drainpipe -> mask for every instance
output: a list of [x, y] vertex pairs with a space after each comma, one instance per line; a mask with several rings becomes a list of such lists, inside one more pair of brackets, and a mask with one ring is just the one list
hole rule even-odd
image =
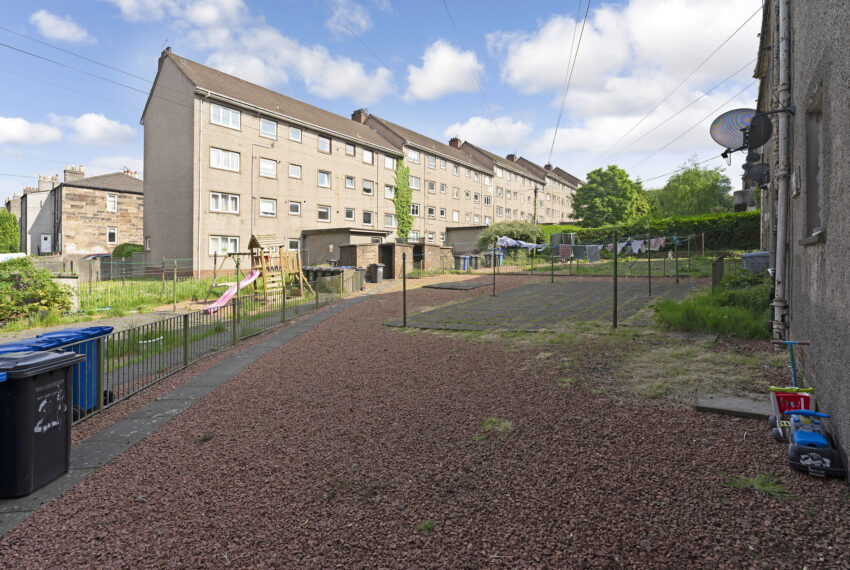
[[775, 298], [773, 302], [774, 312], [773, 336], [777, 339], [785, 339], [787, 326], [788, 290], [786, 283], [787, 230], [788, 220], [788, 196], [790, 169], [789, 158], [789, 135], [790, 117], [787, 109], [790, 105], [791, 90], [790, 85], [790, 39], [789, 0], [779, 0], [779, 70], [778, 103], [781, 110], [778, 115], [779, 147], [779, 155], [778, 170], [776, 175], [778, 196], [777, 215], [776, 253], [775, 266], [776, 271]]
[[196, 249], [197, 256], [196, 260], [197, 272], [197, 279], [200, 280], [201, 276], [201, 232], [203, 199], [202, 186], [202, 160], [203, 154], [202, 139], [203, 109], [204, 101], [211, 95], [208, 90], [200, 102], [199, 115], [198, 157], [198, 206], [197, 229], [197, 245]]

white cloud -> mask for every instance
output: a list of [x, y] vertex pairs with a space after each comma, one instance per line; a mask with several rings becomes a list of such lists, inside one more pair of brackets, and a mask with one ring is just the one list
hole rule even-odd
[[119, 8], [124, 18], [130, 21], [160, 21], [168, 14], [173, 15], [177, 9], [176, 2], [170, 0], [106, 0]]
[[235, 27], [248, 18], [248, 9], [242, 0], [197, 0], [188, 4], [183, 11], [183, 16], [187, 22], [195, 26], [208, 28], [219, 27]]
[[369, 13], [365, 7], [351, 0], [333, 0], [331, 4], [331, 16], [326, 22], [326, 27], [335, 34], [341, 36], [345, 36], [352, 33], [359, 34], [369, 30], [372, 26], [372, 21]]
[[9, 144], [38, 145], [56, 142], [62, 141], [62, 133], [58, 128], [42, 123], [34, 123], [18, 117], [0, 117], [0, 144]]
[[142, 178], [143, 160], [142, 158], [123, 155], [124, 156], [115, 156], [99, 157], [91, 160], [84, 166], [85, 170], [86, 176], [91, 176], [112, 173], [122, 171], [125, 167], [138, 173], [139, 178]]
[[101, 114], [93, 113], [87, 113], [78, 117], [62, 116], [50, 114], [50, 117], [54, 124], [67, 127], [73, 131], [75, 140], [86, 144], [101, 145], [120, 144], [130, 142], [136, 137], [136, 131], [132, 127], [110, 119]]
[[57, 40], [72, 43], [84, 43], [93, 44], [97, 42], [96, 38], [91, 35], [84, 29], [72, 20], [70, 16], [61, 17], [53, 14], [43, 9], [33, 13], [30, 17], [30, 23], [37, 27], [40, 34], [49, 39]]
[[475, 116], [462, 123], [455, 123], [446, 128], [443, 135], [448, 138], [456, 136], [473, 144], [501, 156], [507, 143], [509, 152], [513, 152], [517, 149], [525, 146], [533, 129], [532, 124], [519, 120], [515, 120], [509, 117], [498, 117], [494, 120], [485, 117]]
[[474, 51], [461, 51], [444, 41], [438, 40], [426, 48], [423, 58], [423, 67], [408, 66], [408, 89], [403, 98], [409, 101], [419, 99], [430, 100], [435, 99], [447, 94], [457, 92], [469, 92], [477, 89], [476, 74], [483, 71], [483, 65], [478, 60]]

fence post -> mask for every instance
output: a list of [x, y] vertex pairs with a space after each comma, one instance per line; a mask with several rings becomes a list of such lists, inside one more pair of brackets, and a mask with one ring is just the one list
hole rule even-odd
[[173, 277], [173, 312], [176, 312], [176, 308], [177, 286], [177, 261], [175, 258], [174, 262]]
[[96, 410], [99, 411], [103, 409], [104, 403], [104, 371], [106, 359], [105, 356], [105, 336], [99, 336], [96, 342], [96, 347], [97, 353], [96, 357], [97, 361], [96, 372]]
[[679, 284], [679, 275], [678, 242], [677, 238], [674, 235], [674, 246], [675, 264], [675, 268], [676, 284]]
[[494, 242], [493, 251], [491, 259], [492, 259], [493, 273], [493, 296], [496, 297], [496, 269], [497, 261], [496, 252], [497, 242]]
[[691, 250], [690, 243], [692, 235], [689, 235], [687, 239], [687, 245], [688, 251], [687, 249], [688, 261], [688, 270], [690, 273], [691, 269]]
[[162, 281], [161, 297], [164, 296], [165, 282], [165, 272], [164, 261], [164, 257], [162, 257], [161, 260], [161, 283]]
[[702, 249], [702, 256], [705, 257], [705, 244], [704, 233], [703, 231], [701, 235]]
[[613, 233], [614, 250], [613, 263], [613, 318], [612, 316], [613, 324], [613, 328], [617, 328], [618, 324], [618, 277], [617, 273], [618, 269], [618, 249], [617, 245], [618, 239], [618, 233], [615, 229]]
[[647, 242], [648, 272], [648, 295], [652, 297], [652, 287], [651, 270], [651, 266], [652, 256], [651, 258], [652, 251], [651, 246], [649, 242], [651, 242], [651, 232], [647, 236]]
[[403, 327], [407, 327], [407, 315], [406, 292], [406, 253], [402, 253], [402, 271], [403, 293]]
[[552, 255], [551, 248], [550, 249], [550, 283], [554, 284], [554, 255]]
[[183, 325], [183, 366], [188, 368], [189, 360], [189, 313], [183, 315], [182, 323]]
[[286, 319], [286, 286], [285, 281], [282, 288], [282, 302], [281, 319], [281, 323], [285, 323]]
[[231, 304], [232, 306], [232, 344], [236, 346], [238, 338], [237, 329], [238, 325], [237, 321], [238, 307], [238, 303], [239, 299], [237, 295], [233, 300]]
[[339, 274], [339, 299], [343, 299], [344, 279], [344, 271]]
[[92, 281], [93, 275], [92, 262], [90, 259], [89, 264], [89, 293], [91, 299], [92, 293]]
[[314, 310], [318, 310], [319, 306], [319, 277], [316, 277], [315, 282], [315, 301]]

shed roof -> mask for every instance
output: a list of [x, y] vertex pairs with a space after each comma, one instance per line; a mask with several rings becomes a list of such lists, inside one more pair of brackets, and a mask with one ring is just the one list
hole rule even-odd
[[251, 236], [248, 247], [250, 249], [259, 248], [265, 250], [274, 247], [278, 247], [284, 244], [277, 234], [257, 234]]

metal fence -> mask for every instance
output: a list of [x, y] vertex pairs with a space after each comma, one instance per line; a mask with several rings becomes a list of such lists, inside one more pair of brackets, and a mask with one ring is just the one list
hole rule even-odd
[[197, 311], [129, 329], [117, 331], [105, 336], [68, 345], [64, 348], [87, 356], [87, 360], [75, 366], [73, 399], [74, 421], [78, 422], [129, 397], [224, 347], [234, 345], [240, 340], [270, 329], [336, 301], [360, 288], [359, 273], [318, 278], [301, 291], [294, 290], [238, 295], [215, 312]]

